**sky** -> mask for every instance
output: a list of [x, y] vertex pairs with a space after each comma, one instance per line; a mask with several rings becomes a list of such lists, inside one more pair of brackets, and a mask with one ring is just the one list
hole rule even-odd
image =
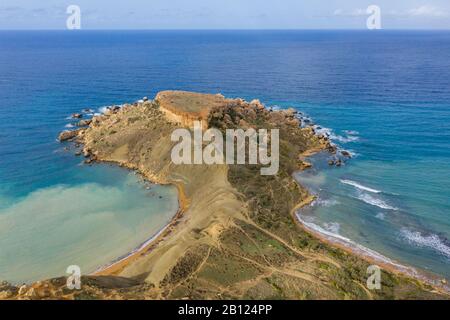
[[365, 29], [368, 16], [366, 10], [369, 5], [378, 5], [381, 10], [381, 23], [383, 29], [450, 29], [450, 0], [282, 0], [132, 0], [122, 1], [100, 0], [0, 0], [0, 30], [15, 29], [65, 29], [68, 16], [66, 10], [69, 5], [78, 5], [81, 10], [81, 29], [88, 29]]

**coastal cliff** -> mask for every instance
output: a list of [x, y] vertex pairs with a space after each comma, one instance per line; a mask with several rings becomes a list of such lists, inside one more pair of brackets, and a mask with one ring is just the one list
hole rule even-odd
[[[180, 210], [166, 229], [152, 242], [142, 250], [90, 276], [83, 277], [81, 290], [71, 291], [65, 288], [65, 278], [53, 279], [18, 288], [4, 284], [2, 291], [11, 293], [5, 298], [130, 299], [382, 299], [430, 299], [447, 297], [444, 293], [416, 279], [388, 270], [382, 270], [381, 290], [368, 290], [366, 286], [368, 261], [354, 254], [326, 243], [306, 231], [295, 219], [295, 210], [311, 202], [313, 198], [292, 176], [294, 172], [309, 167], [304, 157], [320, 150], [336, 151], [327, 138], [316, 135], [310, 127], [302, 128], [293, 110], [270, 110], [257, 101], [247, 102], [241, 99], [227, 99], [222, 96], [164, 90], [154, 100], [125, 106], [92, 119], [89, 126], [76, 132], [78, 142], [83, 144], [83, 151], [88, 163], [95, 161], [111, 162], [137, 171], [152, 182], [176, 185], [179, 191]], [[212, 127], [220, 129], [280, 129], [280, 167], [277, 175], [263, 176], [259, 174], [260, 165], [175, 165], [171, 160], [171, 150], [175, 143], [171, 141], [171, 133], [177, 128], [189, 126], [196, 120], [202, 120], [204, 128]]]

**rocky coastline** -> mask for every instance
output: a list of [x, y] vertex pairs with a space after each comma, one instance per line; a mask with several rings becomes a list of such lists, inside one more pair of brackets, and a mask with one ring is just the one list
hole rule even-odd
[[[308, 191], [293, 179], [293, 172], [311, 167], [306, 158], [319, 151], [330, 152], [330, 165], [342, 166], [352, 155], [347, 151], [337, 149], [328, 136], [317, 132], [313, 124], [294, 109], [274, 110], [267, 108], [257, 100], [228, 99], [222, 96], [173, 91], [158, 93], [154, 100], [143, 99], [135, 103], [107, 108], [103, 114], [85, 120], [82, 113], [73, 115], [80, 125], [76, 130], [62, 132], [59, 137], [60, 142], [72, 141], [77, 149], [76, 154], [85, 157], [85, 163], [110, 162], [137, 171], [150, 181], [176, 185], [179, 191], [180, 210], [166, 229], [139, 250], [95, 274], [83, 278], [84, 288], [75, 292], [65, 290], [62, 278], [49, 280], [18, 288], [5, 284], [0, 287], [6, 299], [272, 299], [438, 299], [449, 297], [437, 288], [388, 268], [383, 269], [383, 285], [380, 291], [370, 291], [365, 287], [367, 267], [370, 261], [351, 252], [323, 241], [297, 223], [294, 211], [314, 200]], [[272, 178], [258, 175], [259, 165], [244, 166], [236, 165], [174, 165], [170, 160], [171, 141], [169, 136], [173, 130], [190, 124], [194, 119], [204, 121], [206, 126], [224, 130], [234, 128], [276, 128], [280, 130], [280, 172]], [[212, 107], [207, 101], [214, 101]]]

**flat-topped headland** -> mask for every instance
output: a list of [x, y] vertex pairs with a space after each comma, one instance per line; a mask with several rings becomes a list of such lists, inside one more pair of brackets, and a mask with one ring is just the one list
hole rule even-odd
[[[367, 289], [367, 268], [371, 265], [370, 261], [349, 251], [325, 242], [309, 232], [297, 222], [295, 215], [297, 209], [309, 203], [315, 198], [293, 178], [293, 172], [309, 167], [305, 157], [319, 151], [336, 152], [335, 148], [327, 138], [316, 134], [313, 128], [301, 126], [295, 110], [271, 110], [256, 100], [229, 99], [217, 94], [205, 94], [175, 91], [159, 92], [154, 100], [143, 101], [112, 109], [102, 115], [94, 116], [87, 126], [76, 131], [69, 139], [74, 139], [83, 147], [82, 152], [88, 162], [101, 161], [114, 163], [137, 171], [153, 182], [176, 185], [179, 191], [180, 210], [171, 223], [151, 241], [138, 251], [90, 276], [83, 277], [81, 290], [70, 291], [65, 288], [65, 278], [54, 279], [19, 288], [8, 287], [11, 293], [10, 298], [183, 299], [430, 299], [449, 297], [443, 292], [419, 280], [387, 268], [382, 268], [380, 290]], [[260, 175], [260, 164], [245, 165], [233, 164], [174, 164], [171, 160], [171, 150], [175, 144], [170, 137], [176, 128], [190, 127], [197, 120], [202, 121], [203, 129], [216, 128], [223, 132], [228, 129], [279, 129], [279, 172], [275, 175]]]

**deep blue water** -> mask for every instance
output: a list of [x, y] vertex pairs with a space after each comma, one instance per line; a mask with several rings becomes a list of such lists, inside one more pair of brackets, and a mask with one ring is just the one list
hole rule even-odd
[[[318, 124], [331, 130], [336, 143], [357, 155], [342, 168], [327, 168], [326, 158], [316, 157], [314, 166], [322, 170], [310, 172], [300, 179], [319, 195], [320, 201], [304, 215], [314, 224], [347, 237], [400, 262], [450, 277], [450, 149], [447, 142], [450, 137], [450, 32], [400, 31], [152, 31], [66, 31], [14, 32], [0, 32], [0, 215], [11, 213], [12, 207], [40, 190], [47, 190], [59, 185], [77, 186], [92, 182], [102, 186], [114, 185], [117, 172], [101, 166], [84, 169], [77, 164], [81, 161], [63, 150], [54, 139], [68, 122], [67, 116], [84, 108], [98, 109], [102, 106], [134, 101], [144, 96], [153, 97], [159, 90], [176, 89], [218, 93], [233, 97], [258, 98], [267, 105], [292, 106], [306, 113]], [[41, 212], [32, 208], [34, 218], [38, 220]], [[8, 267], [8, 261], [0, 261], [0, 266]]]

